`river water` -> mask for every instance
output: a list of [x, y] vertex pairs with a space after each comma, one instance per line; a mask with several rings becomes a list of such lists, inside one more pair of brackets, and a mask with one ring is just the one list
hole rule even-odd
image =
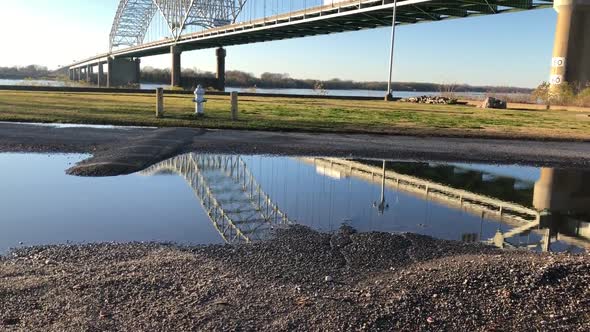
[[0, 154], [0, 181], [4, 190], [0, 191], [2, 214], [0, 221], [0, 253], [19, 246], [99, 242], [160, 241], [184, 244], [216, 244], [260, 241], [272, 236], [272, 229], [291, 224], [302, 224], [323, 232], [333, 232], [345, 223], [361, 231], [414, 232], [444, 239], [470, 242], [483, 241], [506, 247], [523, 247], [535, 250], [583, 252], [590, 244], [589, 201], [590, 170], [574, 170], [530, 167], [428, 162], [419, 163], [397, 160], [353, 160], [322, 158], [189, 154], [172, 158], [133, 175], [102, 178], [85, 178], [65, 175], [64, 170], [89, 156], [74, 154]]
[[[348, 96], [375, 97], [379, 98], [384, 97], [385, 91], [365, 90], [327, 90], [323, 92], [310, 89], [279, 89], [245, 88], [227, 87], [225, 91], [252, 92], [266, 94], [279, 94], [302, 95], [318, 95], [339, 96]], [[0, 85], [23, 85], [46, 86], [76, 86], [76, 82], [70, 82], [43, 80], [16, 80], [0, 79]], [[403, 98], [427, 95], [441, 95], [437, 92], [409, 91], [395, 91], [394, 96]], [[484, 99], [487, 93], [463, 92], [456, 95], [464, 98], [475, 99]], [[163, 84], [141, 83], [140, 89], [152, 90], [158, 88], [168, 88], [170, 85]], [[525, 95], [519, 94], [503, 94], [516, 98], [521, 98]]]

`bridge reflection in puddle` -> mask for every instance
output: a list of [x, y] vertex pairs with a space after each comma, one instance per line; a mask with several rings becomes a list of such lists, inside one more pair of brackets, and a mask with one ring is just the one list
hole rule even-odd
[[306, 225], [321, 231], [335, 231], [344, 222], [361, 231], [414, 232], [445, 239], [473, 242], [484, 241], [502, 247], [525, 247], [537, 250], [580, 251], [590, 247], [590, 170], [538, 168], [529, 167], [370, 160], [348, 160], [333, 158], [302, 158], [200, 154], [190, 153], [161, 162], [135, 175], [111, 178], [80, 178], [63, 175], [67, 161], [79, 160], [85, 157], [0, 154], [0, 162], [3, 166], [0, 181], [12, 190], [0, 191], [0, 199], [3, 203], [3, 217], [0, 221], [0, 252], [23, 241], [27, 245], [72, 242], [135, 241], [165, 241], [192, 244], [255, 242], [268, 239], [273, 229], [295, 223]]
[[291, 223], [287, 217], [263, 190], [241, 158], [232, 156], [208, 155], [190, 153], [167, 160], [148, 168], [141, 173], [145, 175], [153, 175], [164, 172], [173, 172], [183, 177], [190, 186], [201, 203], [213, 225], [225, 242], [230, 243], [260, 241], [268, 238], [271, 229], [277, 226]]
[[[343, 222], [362, 230], [412, 231], [449, 239], [468, 241], [485, 241], [501, 247], [526, 247], [541, 250], [581, 250], [589, 246], [590, 226], [585, 220], [589, 214], [590, 192], [584, 184], [590, 183], [590, 172], [578, 170], [531, 169], [524, 179], [501, 175], [502, 171], [521, 171], [526, 168], [498, 166], [487, 172], [477, 165], [449, 165], [434, 163], [412, 163], [395, 161], [351, 160], [332, 158], [282, 158], [199, 155], [194, 153], [177, 157], [154, 166], [141, 173], [146, 175], [171, 170], [183, 176], [193, 189], [222, 237], [229, 243], [265, 239], [270, 229], [295, 222], [305, 224], [324, 231], [333, 231]], [[260, 178], [270, 195], [266, 194], [255, 178]], [[537, 182], [531, 180], [531, 173], [541, 174]], [[249, 171], [248, 164], [254, 165], [255, 172]], [[225, 221], [220, 223], [219, 216], [224, 216]]]

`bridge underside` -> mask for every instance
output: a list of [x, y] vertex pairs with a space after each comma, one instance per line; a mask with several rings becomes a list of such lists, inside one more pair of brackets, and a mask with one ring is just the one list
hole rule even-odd
[[[143, 57], [170, 53], [170, 47], [176, 45], [186, 51], [287, 39], [391, 26], [392, 16], [393, 0], [365, 0], [338, 3], [241, 23], [233, 24], [181, 36], [177, 40], [169, 39], [118, 50], [77, 63], [73, 67], [93, 61], [93, 59], [107, 56], [118, 57]], [[432, 22], [461, 18], [551, 7], [553, 0], [434, 0], [399, 0], [396, 20], [398, 25]]]

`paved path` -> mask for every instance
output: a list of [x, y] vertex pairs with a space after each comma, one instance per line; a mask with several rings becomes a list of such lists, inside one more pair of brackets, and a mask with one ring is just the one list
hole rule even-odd
[[109, 128], [105, 129], [82, 127], [68, 128], [6, 123], [0, 123], [0, 152], [68, 152], [91, 153], [95, 156], [70, 169], [70, 173], [80, 175], [117, 175], [135, 172], [157, 162], [187, 151], [251, 154], [312, 155], [343, 157], [427, 160], [441, 161], [511, 163], [572, 167], [590, 167], [590, 142], [566, 142], [449, 138], [339, 134], [291, 133], [227, 130], [212, 130], [181, 128]]

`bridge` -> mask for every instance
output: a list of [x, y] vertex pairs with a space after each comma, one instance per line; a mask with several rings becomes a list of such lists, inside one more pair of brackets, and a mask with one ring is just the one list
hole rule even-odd
[[[585, 32], [590, 31], [590, 0], [323, 0], [121, 0], [110, 32], [110, 49], [106, 52], [69, 65], [71, 80], [85, 80], [107, 87], [140, 82], [140, 58], [148, 56], [166, 54], [171, 54], [171, 86], [181, 86], [181, 53], [193, 50], [216, 48], [217, 62], [216, 88], [222, 91], [225, 87], [225, 46], [246, 44], [383, 27], [392, 27], [390, 74], [390, 82], [396, 26], [504, 13], [552, 7], [558, 11], [558, 16], [551, 73], [551, 84], [560, 84], [565, 81], [583, 83], [590, 82], [590, 41], [584, 37]], [[153, 40], [149, 40], [150, 28], [160, 20], [166, 31]]]
[[[532, 188], [527, 206], [503, 199], [436, 182], [423, 176], [413, 176], [396, 171], [388, 167], [379, 167], [368, 162], [333, 158], [296, 158], [300, 162], [313, 165], [319, 174], [336, 178], [351, 177], [382, 186], [381, 202], [375, 202], [375, 207], [382, 212], [387, 206], [383, 188], [388, 188], [440, 204], [452, 209], [458, 209], [482, 218], [494, 220], [510, 226], [511, 230], [504, 232], [498, 231], [495, 236], [485, 241], [503, 248], [522, 247], [537, 248], [548, 251], [552, 242], [559, 240], [569, 245], [590, 250], [590, 223], [586, 220], [590, 213], [589, 172], [578, 170], [559, 170], [544, 168], [538, 181], [528, 184]], [[273, 201], [257, 182], [243, 159], [238, 156], [189, 153], [175, 157], [152, 166], [139, 173], [146, 176], [175, 173], [185, 179], [200, 202], [212, 224], [226, 243], [248, 243], [268, 239], [272, 229], [295, 223]], [[536, 232], [540, 239], [536, 241], [515, 242], [510, 239]], [[452, 172], [460, 177], [462, 168], [458, 167]], [[468, 180], [471, 184], [474, 179], [469, 176]]]
[[262, 189], [256, 181], [245, 163], [240, 157], [189, 153], [172, 158], [152, 166], [139, 173], [148, 176], [159, 174], [173, 173], [183, 177], [190, 186], [203, 207], [213, 225], [225, 242], [229, 244], [248, 243], [268, 239], [271, 229], [293, 223], [288, 218]]

